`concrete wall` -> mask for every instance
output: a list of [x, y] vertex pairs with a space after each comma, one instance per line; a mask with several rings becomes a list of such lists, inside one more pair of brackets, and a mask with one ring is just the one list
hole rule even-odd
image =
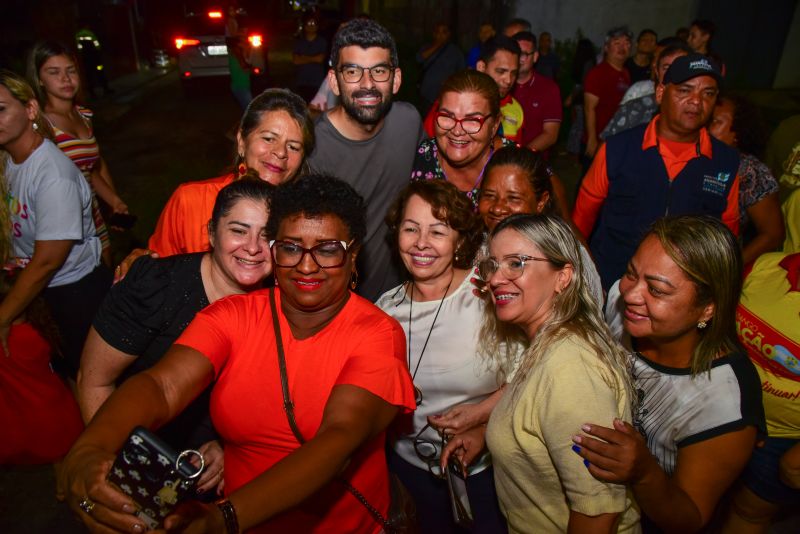
[[783, 55], [779, 64], [774, 81], [773, 88], [796, 88], [800, 87], [800, 7], [797, 7], [795, 11], [789, 32], [787, 36], [783, 51]]
[[678, 27], [687, 27], [697, 12], [697, 0], [644, 1], [640, 0], [598, 0], [594, 1], [578, 0], [516, 0], [511, 10], [512, 16], [521, 17], [531, 21], [533, 32], [537, 35], [543, 31], [549, 31], [555, 39], [561, 40], [574, 38], [578, 29], [598, 46], [602, 45], [604, 34], [611, 28], [626, 24], [635, 34], [643, 28], [652, 28], [658, 33], [659, 38], [673, 34]]

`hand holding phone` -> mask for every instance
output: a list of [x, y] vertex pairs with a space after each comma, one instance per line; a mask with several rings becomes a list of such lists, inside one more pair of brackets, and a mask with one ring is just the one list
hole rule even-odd
[[[150, 530], [160, 527], [165, 517], [170, 514], [176, 505], [191, 494], [204, 467], [203, 457], [198, 451], [186, 450], [178, 454], [157, 436], [143, 427], [135, 427], [117, 457], [108, 475], [108, 480], [134, 500], [137, 509], [134, 514], [144, 522]], [[200, 467], [196, 467], [189, 461], [195, 456], [200, 457]]]

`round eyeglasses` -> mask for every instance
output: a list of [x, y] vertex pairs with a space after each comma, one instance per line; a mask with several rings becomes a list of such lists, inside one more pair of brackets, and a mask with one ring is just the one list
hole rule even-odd
[[281, 240], [271, 240], [270, 247], [274, 263], [279, 267], [291, 268], [301, 263], [305, 254], [310, 254], [317, 265], [322, 269], [341, 267], [346, 261], [348, 248], [353, 244], [342, 241], [328, 241], [322, 242], [310, 248], [306, 248], [294, 242]]
[[374, 82], [388, 82], [395, 68], [387, 64], [381, 64], [370, 67], [364, 67], [353, 64], [348, 64], [339, 68], [339, 72], [346, 83], [358, 83], [362, 78], [365, 71], [369, 71], [369, 75]]
[[437, 478], [444, 478], [444, 474], [441, 469], [440, 464], [441, 451], [446, 447], [447, 440], [444, 434], [440, 431], [441, 440], [438, 447], [434, 442], [422, 436], [425, 431], [432, 426], [428, 423], [421, 429], [413, 440], [413, 444], [414, 450], [418, 458], [426, 464], [431, 475]]
[[519, 278], [523, 273], [526, 262], [531, 261], [536, 261], [549, 262], [549, 259], [524, 255], [511, 255], [502, 258], [499, 262], [493, 258], [488, 258], [481, 261], [478, 265], [478, 273], [483, 280], [487, 281], [499, 270], [504, 277], [509, 280], [513, 280]]
[[489, 115], [484, 116], [480, 115], [466, 117], [461, 119], [457, 119], [448, 112], [438, 111], [435, 116], [436, 123], [442, 130], [449, 131], [453, 129], [458, 124], [460, 124], [463, 131], [468, 134], [475, 134], [479, 132], [487, 119], [491, 116]]

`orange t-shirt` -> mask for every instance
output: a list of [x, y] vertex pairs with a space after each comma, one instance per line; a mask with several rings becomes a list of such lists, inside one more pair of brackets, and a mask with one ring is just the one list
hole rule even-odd
[[170, 198], [161, 213], [154, 232], [149, 241], [148, 248], [163, 257], [179, 254], [202, 252], [209, 250], [207, 226], [211, 216], [217, 195], [222, 188], [233, 182], [235, 175], [230, 174], [205, 180], [188, 182], [180, 185]]
[[[210, 409], [214, 426], [225, 441], [225, 492], [230, 494], [257, 477], [299, 447], [284, 412], [279, 368], [269, 300], [269, 289], [219, 300], [199, 313], [176, 343], [191, 347], [206, 356], [214, 366], [216, 382], [212, 392]], [[283, 314], [279, 317], [285, 353], [289, 387], [298, 427], [306, 439], [313, 438], [320, 426], [325, 406], [334, 387], [342, 383], [357, 386], [408, 412], [415, 410], [413, 385], [405, 364], [405, 334], [398, 323], [365, 299], [351, 293], [347, 304], [323, 330], [304, 340], [295, 340]], [[334, 480], [301, 504], [259, 525], [251, 532], [319, 532], [376, 533], [383, 530], [362, 504], [339, 483]], [[384, 448], [386, 436], [382, 433], [361, 446], [342, 475], [385, 517], [389, 507], [388, 473]], [[277, 307], [280, 311], [280, 291], [276, 288]]]
[[[591, 165], [581, 184], [573, 212], [573, 222], [587, 240], [591, 234], [608, 193], [609, 185], [607, 171], [606, 145], [602, 144], [599, 148]], [[681, 143], [657, 137], [656, 123], [658, 115], [648, 124], [642, 144], [642, 150], [657, 146], [665, 166], [669, 179], [673, 180], [691, 159], [699, 156], [697, 143]], [[739, 234], [739, 175], [729, 190], [726, 208], [720, 219], [735, 235]], [[705, 128], [700, 131], [699, 146], [700, 155], [712, 158], [712, 148], [710, 136]]]

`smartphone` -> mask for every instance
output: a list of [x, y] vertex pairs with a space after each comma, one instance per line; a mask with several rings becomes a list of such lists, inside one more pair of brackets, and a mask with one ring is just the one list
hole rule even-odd
[[456, 461], [450, 461], [448, 467], [445, 472], [450, 498], [453, 517], [456, 524], [464, 528], [471, 528], [473, 523], [473, 517], [466, 486], [466, 481], [463, 475], [460, 467]]
[[[136, 505], [135, 515], [139, 518], [152, 530], [160, 527], [165, 517], [170, 514], [176, 505], [191, 494], [204, 467], [202, 455], [198, 451], [190, 450], [177, 453], [159, 437], [143, 427], [136, 427], [129, 436], [116, 458], [108, 475], [107, 479], [124, 493], [133, 499]], [[195, 454], [200, 460], [200, 467], [195, 467], [190, 461]]]

